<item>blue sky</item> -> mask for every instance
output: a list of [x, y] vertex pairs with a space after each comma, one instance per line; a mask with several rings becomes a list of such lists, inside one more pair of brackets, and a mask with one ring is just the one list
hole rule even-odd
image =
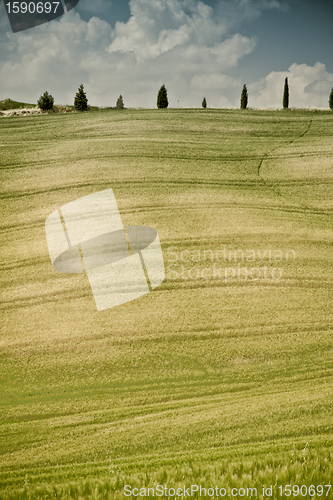
[[47, 89], [59, 104], [71, 104], [79, 83], [84, 84], [90, 104], [102, 106], [114, 106], [118, 96], [122, 93], [126, 107], [156, 107], [156, 92], [162, 84], [166, 84], [170, 106], [198, 107], [205, 96], [210, 107], [238, 107], [241, 89], [244, 83], [248, 85], [250, 107], [281, 107], [284, 77], [288, 76], [290, 88], [290, 106], [295, 107], [328, 107], [328, 96], [333, 84], [333, 0], [160, 0], [80, 0], [77, 7], [59, 19], [36, 28], [13, 34], [2, 1], [0, 5], [0, 99], [9, 98], [33, 103]]

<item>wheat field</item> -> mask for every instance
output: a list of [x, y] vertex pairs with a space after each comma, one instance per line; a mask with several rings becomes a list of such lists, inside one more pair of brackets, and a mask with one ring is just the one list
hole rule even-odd
[[[198, 486], [225, 488], [227, 497], [233, 488], [257, 488], [256, 498], [290, 498], [283, 486], [291, 484], [293, 498], [333, 498], [331, 485], [333, 474], [333, 301], [333, 113], [324, 111], [280, 110], [167, 109], [163, 110], [127, 109], [0, 119], [1, 217], [0, 456], [0, 500], [126, 498], [124, 487], [139, 488]], [[156, 290], [136, 300], [98, 313], [86, 274], [61, 274], [52, 269], [44, 231], [46, 216], [67, 202], [112, 187], [124, 225], [151, 226], [159, 232], [167, 277]], [[162, 498], [176, 498], [167, 489]], [[248, 497], [242, 490], [233, 498]], [[195, 490], [191, 498], [204, 498]], [[262, 489], [272, 486], [271, 496]]]

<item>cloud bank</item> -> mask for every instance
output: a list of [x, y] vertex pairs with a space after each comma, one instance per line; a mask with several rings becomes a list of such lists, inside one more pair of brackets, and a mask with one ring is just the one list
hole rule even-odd
[[318, 62], [313, 66], [309, 66], [305, 64], [292, 64], [286, 72], [272, 72], [262, 79], [249, 85], [249, 93], [251, 97], [249, 101], [249, 106], [266, 108], [271, 107], [282, 107], [283, 91], [285, 77], [288, 77], [289, 93], [289, 107], [304, 108], [312, 107], [319, 108], [327, 108], [330, 90], [333, 86], [333, 74], [328, 73], [324, 64]]

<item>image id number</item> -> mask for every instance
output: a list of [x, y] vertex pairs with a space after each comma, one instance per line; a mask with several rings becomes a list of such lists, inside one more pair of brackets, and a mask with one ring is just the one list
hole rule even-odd
[[283, 494], [288, 497], [291, 496], [302, 496], [306, 497], [308, 495], [311, 497], [318, 496], [322, 496], [327, 497], [331, 489], [331, 485], [316, 485], [318, 486], [310, 485], [311, 486], [303, 485], [300, 486], [296, 485], [288, 485], [282, 486], [278, 486], [279, 493], [282, 497]]
[[8, 14], [20, 14], [18, 13], [24, 14], [28, 13], [33, 14], [37, 14], [35, 13], [42, 14], [44, 13], [49, 14], [51, 13], [55, 14], [61, 2], [45, 2], [47, 3], [40, 2], [34, 3], [36, 2], [21, 2], [13, 1], [15, 2], [10, 2], [6, 4]]

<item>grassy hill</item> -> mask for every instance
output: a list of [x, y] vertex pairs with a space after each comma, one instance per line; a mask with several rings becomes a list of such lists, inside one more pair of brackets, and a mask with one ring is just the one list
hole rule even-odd
[[[0, 102], [0, 111], [17, 110], [24, 110], [32, 108], [36, 108], [37, 104], [32, 104], [14, 101], [8, 98]], [[54, 105], [53, 110], [54, 113], [64, 113], [75, 112], [74, 106], [70, 105]], [[89, 106], [90, 111], [98, 111], [100, 108], [93, 106]], [[48, 112], [51, 113], [53, 112]]]
[[[273, 498], [289, 498], [278, 486], [293, 485], [296, 499], [297, 486], [316, 487], [332, 484], [333, 320], [333, 245], [332, 152], [333, 114], [329, 112], [292, 111], [170, 110], [129, 110], [5, 119], [0, 122], [0, 134], [3, 145], [1, 157], [1, 286], [2, 296], [0, 354], [0, 499], [73, 498], [124, 498], [124, 485], [155, 488], [158, 484], [171, 488], [195, 485], [224, 488], [229, 496], [232, 488], [257, 488], [257, 498], [267, 498], [262, 489], [272, 486]], [[55, 272], [50, 264], [44, 227], [46, 217], [63, 204], [108, 187], [113, 189], [124, 224], [156, 227], [162, 244], [167, 278], [154, 292], [113, 309], [97, 312], [86, 275], [68, 275]], [[322, 498], [332, 498], [332, 488], [324, 487]], [[316, 498], [309, 489], [298, 498]]]
[[9, 98], [0, 101], [0, 110], [2, 111], [14, 109], [31, 108], [35, 107], [36, 106], [31, 104], [20, 102], [14, 101]]

